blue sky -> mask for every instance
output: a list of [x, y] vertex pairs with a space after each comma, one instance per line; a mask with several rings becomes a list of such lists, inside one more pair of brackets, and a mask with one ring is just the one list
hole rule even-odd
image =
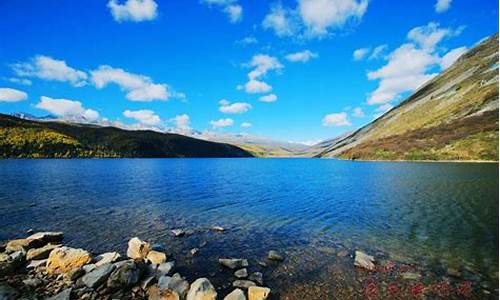
[[245, 133], [289, 141], [317, 141], [357, 129], [400, 101], [420, 85], [443, 70], [462, 53], [482, 39], [498, 31], [498, 2], [491, 0], [479, 1], [457, 0], [402, 1], [364, 0], [298, 0], [277, 2], [248, 0], [186, 0], [180, 1], [140, 0], [36, 1], [2, 0], [0, 6], [0, 113], [24, 112], [36, 115], [52, 114], [64, 119], [73, 119], [132, 128], [174, 128], [183, 133], [191, 129], [235, 133]]

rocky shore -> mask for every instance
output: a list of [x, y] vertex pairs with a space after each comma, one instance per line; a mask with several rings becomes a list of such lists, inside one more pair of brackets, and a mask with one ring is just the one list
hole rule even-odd
[[[190, 283], [180, 273], [176, 272], [176, 264], [161, 245], [153, 245], [136, 237], [129, 239], [126, 257], [117, 252], [108, 252], [93, 256], [88, 250], [63, 245], [63, 232], [39, 232], [22, 239], [9, 240], [0, 246], [0, 299], [51, 299], [58, 300], [81, 299], [139, 299], [162, 300], [213, 300], [217, 299], [232, 300], [266, 300], [271, 294], [272, 290], [265, 286], [262, 273], [258, 272], [248, 273], [249, 261], [243, 258], [219, 258], [218, 263], [233, 274], [232, 291], [222, 296], [207, 278], [199, 278]], [[270, 250], [267, 260], [279, 262], [284, 260], [283, 255], [274, 250]], [[175, 236], [182, 236], [187, 233], [182, 230], [171, 230]], [[191, 255], [197, 255], [198, 248], [191, 249]], [[222, 227], [216, 227], [212, 230], [223, 231]]]

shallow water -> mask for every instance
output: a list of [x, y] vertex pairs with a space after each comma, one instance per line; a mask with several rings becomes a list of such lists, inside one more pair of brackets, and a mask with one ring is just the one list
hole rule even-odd
[[[222, 274], [216, 262], [218, 256], [248, 257], [256, 265], [271, 248], [286, 252], [286, 262], [263, 269], [266, 280], [282, 299], [307, 298], [329, 298], [330, 294], [350, 298], [366, 298], [371, 279], [381, 291], [369, 296], [387, 298], [387, 285], [401, 274], [363, 272], [352, 267], [352, 257], [338, 258], [336, 253], [345, 248], [351, 255], [356, 248], [374, 254], [381, 264], [393, 261], [411, 267], [411, 271], [423, 273], [423, 284], [428, 288], [434, 281], [450, 280], [453, 285], [469, 280], [473, 285], [472, 298], [494, 298], [498, 287], [498, 164], [445, 163], [359, 162], [316, 159], [85, 159], [79, 160], [0, 160], [0, 240], [24, 236], [27, 229], [64, 231], [66, 243], [99, 252], [118, 249], [124, 253], [127, 240], [134, 236], [165, 245], [179, 262], [180, 270], [189, 277], [212, 276], [215, 283], [225, 291], [231, 274]], [[179, 227], [196, 230], [194, 234], [185, 238], [172, 238], [170, 229]], [[446, 275], [446, 268], [458, 269], [462, 275], [454, 279]], [[206, 230], [215, 224], [229, 229], [222, 234]], [[200, 255], [192, 259], [187, 253], [191, 248], [201, 246]], [[413, 282], [405, 282], [400, 285], [405, 288]]]

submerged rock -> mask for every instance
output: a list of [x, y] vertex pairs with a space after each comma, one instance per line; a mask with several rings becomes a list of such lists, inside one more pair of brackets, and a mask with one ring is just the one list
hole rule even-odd
[[234, 290], [225, 297], [224, 300], [246, 300], [246, 297], [244, 291], [238, 288], [237, 288]]
[[225, 228], [224, 228], [220, 226], [214, 226], [210, 228], [215, 231], [221, 232], [225, 231]]
[[130, 239], [128, 243], [127, 255], [129, 258], [143, 260], [141, 259], [145, 259], [148, 254], [151, 250], [151, 248], [150, 244], [144, 241], [143, 241], [136, 237], [135, 237], [131, 239]]
[[91, 272], [87, 274], [82, 277], [82, 281], [87, 287], [91, 288], [95, 288], [99, 286], [106, 281], [106, 280], [115, 268], [114, 264], [108, 263], [97, 268]]
[[238, 278], [246, 278], [248, 275], [247, 269], [245, 268], [241, 269], [240, 269], [236, 271], [235, 271], [234, 275]]
[[233, 285], [233, 287], [241, 288], [243, 289], [247, 289], [252, 286], [256, 286], [256, 285], [253, 281], [247, 280], [235, 280], [232, 285]]
[[223, 265], [231, 269], [241, 268], [249, 266], [248, 265], [248, 260], [246, 259], [225, 258], [219, 258], [218, 262]]
[[171, 230], [171, 231], [175, 237], [179, 237], [184, 236], [186, 232], [184, 231], [186, 230], [180, 229], [175, 229]]
[[268, 253], [268, 258], [269, 260], [278, 261], [283, 261], [284, 259], [283, 255], [278, 252], [274, 250], [270, 250]]
[[374, 262], [375, 260], [373, 256], [368, 255], [365, 253], [361, 251], [356, 251], [355, 254], [355, 260], [354, 265], [371, 271], [375, 270], [375, 266]]
[[54, 274], [65, 273], [77, 268], [79, 268], [91, 261], [91, 257], [89, 253], [83, 249], [79, 249], [62, 246], [64, 247], [57, 248], [51, 251], [48, 258], [46, 267], [49, 274]]
[[188, 293], [187, 296], [186, 300], [215, 300], [217, 297], [217, 293], [214, 288], [213, 286], [207, 278], [199, 278], [192, 283]]
[[190, 251], [191, 256], [194, 256], [198, 254], [199, 250], [198, 248], [192, 248]]
[[259, 287], [253, 286], [248, 288], [248, 299], [251, 300], [266, 300], [269, 296], [271, 292], [272, 291], [268, 288], [264, 287]]

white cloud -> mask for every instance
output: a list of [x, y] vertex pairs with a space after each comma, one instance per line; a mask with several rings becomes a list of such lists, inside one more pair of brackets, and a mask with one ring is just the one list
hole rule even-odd
[[324, 117], [322, 121], [322, 125], [325, 126], [337, 126], [335, 127], [344, 126], [349, 126], [352, 124], [351, 123], [348, 119], [347, 113], [343, 112], [339, 113], [335, 113], [329, 114]]
[[328, 29], [342, 27], [348, 20], [358, 20], [362, 18], [368, 7], [368, 0], [299, 0], [299, 5], [298, 9], [306, 29], [306, 34], [313, 36], [323, 36], [328, 34]]
[[352, 116], [356, 117], [357, 118], [363, 118], [365, 116], [364, 112], [361, 107], [358, 107], [354, 108], [352, 112]]
[[435, 6], [435, 10], [437, 13], [441, 13], [447, 11], [450, 7], [452, 0], [437, 0]]
[[249, 93], [253, 94], [258, 93], [266, 93], [272, 90], [272, 86], [271, 86], [265, 82], [253, 79], [251, 79], [246, 83], [244, 87], [246, 92]]
[[16, 102], [20, 101], [25, 100], [28, 98], [28, 94], [22, 91], [10, 88], [0, 88], [0, 102]]
[[375, 47], [370, 56], [369, 55], [369, 59], [377, 59], [381, 57], [383, 53], [387, 48], [389, 46], [385, 45], [381, 45], [376, 47]]
[[153, 0], [126, 0], [124, 4], [120, 4], [117, 0], [110, 0], [107, 5], [110, 10], [114, 20], [118, 22], [127, 21], [139, 22], [143, 21], [152, 20], [157, 17], [157, 10], [158, 4]]
[[201, 2], [206, 4], [210, 6], [216, 6], [221, 7], [222, 11], [226, 13], [231, 23], [237, 23], [241, 21], [243, 16], [243, 10], [242, 6], [237, 3], [237, 0], [201, 0]]
[[137, 111], [126, 110], [122, 113], [125, 117], [134, 119], [140, 123], [146, 125], [153, 126], [160, 125], [161, 123], [161, 119], [154, 111], [145, 109], [143, 110], [135, 110]]
[[360, 49], [356, 49], [353, 53], [353, 59], [356, 61], [362, 60], [364, 58], [369, 54], [370, 50], [370, 48], [358, 48]]
[[122, 90], [127, 91], [126, 98], [133, 101], [142, 101], [167, 100], [172, 97], [177, 98], [185, 98], [184, 94], [173, 91], [171, 89], [167, 84], [156, 84], [147, 76], [129, 73], [119, 68], [115, 68], [105, 65], [99, 67], [99, 68], [90, 72], [92, 76], [92, 81], [97, 88], [100, 89], [111, 83], [116, 83]]
[[297, 34], [300, 25], [299, 22], [298, 17], [295, 11], [289, 9], [283, 8], [281, 4], [274, 4], [271, 8], [270, 12], [266, 15], [262, 23], [263, 28], [267, 30], [272, 30], [277, 36], [281, 37], [292, 36]]
[[440, 64], [441, 70], [443, 70], [447, 68], [453, 64], [458, 58], [468, 50], [467, 47], [460, 47], [451, 50], [442, 57]]
[[45, 110], [59, 117], [66, 119], [76, 119], [80, 120], [83, 119], [87, 121], [96, 121], [99, 117], [99, 113], [96, 111], [91, 109], [87, 109], [83, 107], [81, 102], [72, 100], [64, 99], [54, 99], [46, 96], [42, 96], [39, 103], [37, 103], [35, 107], [40, 109]]
[[274, 94], [267, 94], [269, 95], [261, 96], [259, 99], [259, 101], [264, 102], [268, 102], [268, 103], [277, 101], [278, 97]]
[[234, 123], [234, 121], [233, 120], [229, 118], [224, 118], [226, 119], [221, 119], [213, 121], [210, 121], [210, 124], [214, 129], [224, 127], [232, 126]]
[[171, 119], [169, 120], [174, 123], [177, 129], [184, 130], [189, 130], [191, 129], [190, 124], [190, 119], [189, 115], [185, 114], [180, 114], [182, 115], [178, 115]]
[[361, 19], [366, 11], [368, 4], [368, 0], [298, 0], [298, 4], [295, 9], [285, 8], [280, 4], [271, 6], [271, 10], [266, 16], [262, 24], [264, 28], [273, 30], [277, 36], [283, 37], [290, 36], [296, 36], [300, 38], [320, 38], [330, 33], [329, 30], [341, 28], [350, 21], [357, 21]]
[[87, 75], [86, 73], [68, 66], [64, 60], [57, 60], [47, 56], [39, 55], [33, 58], [28, 62], [12, 64], [11, 66], [16, 75], [20, 77], [34, 77], [45, 80], [51, 80], [55, 81], [68, 82], [74, 86], [79, 87], [86, 85]]
[[32, 81], [28, 79], [19, 78], [11, 77], [12, 78], [7, 78], [6, 80], [12, 83], [20, 84], [21, 85], [30, 86], [32, 85]]
[[[440, 28], [438, 23], [432, 22], [424, 26], [417, 27], [410, 30], [407, 37], [411, 42], [405, 43], [388, 55], [386, 64], [377, 70], [369, 72], [367, 75], [369, 80], [379, 80], [379, 85], [376, 90], [370, 93], [367, 102], [371, 105], [388, 103], [400, 97], [402, 93], [413, 91], [427, 81], [437, 75], [437, 73], [429, 73], [433, 67], [440, 65], [443, 61], [436, 52], [438, 43], [447, 37], [457, 36], [464, 29], [460, 26], [458, 29]], [[449, 56], [444, 64], [452, 60], [457, 51]]]
[[258, 42], [258, 40], [253, 36], [248, 36], [240, 40], [236, 41], [236, 44], [240, 45], [245, 46], [253, 44], [257, 44]]
[[309, 61], [309, 60], [313, 58], [317, 58], [319, 55], [316, 53], [314, 53], [309, 50], [304, 50], [304, 51], [293, 53], [291, 53], [285, 56], [286, 59], [291, 62], [300, 62], [304, 63]]
[[250, 104], [242, 102], [231, 103], [225, 99], [223, 99], [219, 101], [220, 106], [219, 109], [222, 113], [235, 114], [241, 114], [246, 112], [252, 108]]
[[252, 127], [252, 123], [246, 122], [244, 122], [239, 125], [243, 128], [248, 128]]

